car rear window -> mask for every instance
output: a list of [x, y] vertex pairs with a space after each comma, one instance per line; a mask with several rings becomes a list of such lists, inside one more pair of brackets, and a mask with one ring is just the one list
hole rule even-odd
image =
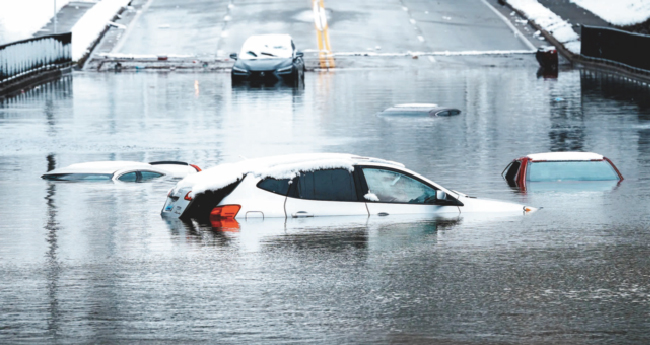
[[257, 186], [259, 188], [267, 191], [285, 196], [287, 195], [289, 189], [289, 185], [290, 179], [282, 179], [266, 178], [258, 183]]
[[107, 181], [112, 180], [114, 174], [89, 173], [65, 173], [63, 174], [47, 174], [43, 175], [43, 179], [55, 181]]
[[345, 169], [326, 169], [309, 172], [302, 172], [297, 179], [294, 196], [303, 199], [329, 201], [358, 201], [356, 193], [355, 186], [351, 172]]
[[619, 176], [609, 162], [604, 161], [559, 161], [537, 162], [531, 162], [528, 168], [528, 173], [527, 180], [531, 182], [546, 182], [569, 181], [600, 181], [619, 180]]

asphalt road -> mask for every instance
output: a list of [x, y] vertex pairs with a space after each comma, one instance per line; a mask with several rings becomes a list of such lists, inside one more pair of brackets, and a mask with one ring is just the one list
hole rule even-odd
[[[451, 52], [462, 54], [467, 52], [531, 50], [532, 45], [513, 32], [512, 20], [506, 19], [508, 12], [496, 5], [496, 0], [464, 0], [442, 1], [409, 0], [369, 1], [326, 0], [325, 5], [329, 27], [330, 46], [335, 54], [357, 53], [372, 54], [403, 54], [413, 52]], [[142, 4], [141, 12], [128, 24], [128, 28], [119, 41], [110, 49], [111, 53], [170, 55], [190, 55], [207, 58], [226, 58], [230, 53], [238, 51], [244, 40], [251, 35], [269, 33], [287, 33], [292, 36], [298, 49], [309, 52], [314, 56], [318, 46], [311, 0], [292, 0], [288, 1], [194, 0], [180, 2], [173, 0], [135, 1]], [[376, 66], [397, 65], [417, 63], [437, 63], [440, 57], [429, 57], [416, 62], [409, 62], [409, 58], [376, 58], [369, 62], [359, 62], [357, 58], [337, 56], [337, 61], [342, 62], [342, 66]], [[454, 57], [452, 62], [467, 61], [465, 57]], [[491, 60], [490, 65], [499, 64]]]

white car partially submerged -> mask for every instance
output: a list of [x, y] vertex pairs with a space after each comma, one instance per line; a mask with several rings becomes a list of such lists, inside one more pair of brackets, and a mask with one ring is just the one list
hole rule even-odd
[[181, 179], [187, 176], [187, 175], [201, 171], [200, 167], [185, 162], [171, 161], [158, 161], [149, 163], [129, 161], [97, 161], [93, 162], [78, 163], [52, 170], [42, 175], [42, 179], [53, 181], [109, 181], [132, 182], [144, 182], [155, 179], [164, 177]]
[[178, 183], [169, 193], [162, 210], [162, 215], [187, 219], [192, 218], [200, 220], [226, 218], [245, 219], [255, 217], [305, 217], [354, 215], [381, 216], [400, 214], [459, 214], [469, 212], [508, 212], [522, 214], [533, 212], [537, 208], [501, 201], [480, 199], [447, 189], [406, 168], [400, 163], [381, 159], [344, 154], [302, 154], [251, 159], [235, 163], [222, 164], [187, 177]]

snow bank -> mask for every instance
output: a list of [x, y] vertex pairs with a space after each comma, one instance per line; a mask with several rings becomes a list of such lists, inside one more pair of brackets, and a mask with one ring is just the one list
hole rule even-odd
[[557, 40], [564, 45], [565, 48], [575, 54], [580, 54], [580, 46], [579, 35], [574, 31], [569, 23], [542, 5], [536, 0], [506, 0], [511, 6], [521, 12], [530, 20], [534, 22], [552, 35]]
[[591, 12], [600, 17], [604, 20], [612, 24], [622, 26], [632, 25], [644, 22], [650, 18], [650, 0], [571, 0], [569, 1]]
[[278, 179], [290, 179], [297, 176], [300, 171], [312, 171], [320, 169], [326, 169], [343, 168], [353, 172], [355, 163], [366, 162], [384, 163], [404, 167], [399, 163], [373, 158], [355, 156], [349, 154], [327, 153], [319, 153], [317, 154], [299, 154], [250, 159], [234, 163], [226, 163], [210, 168], [189, 176], [179, 182], [174, 189], [174, 194], [184, 188], [191, 188], [192, 192], [191, 196], [210, 190], [218, 190], [244, 178], [245, 175], [250, 174], [262, 178], [270, 177]]
[[130, 0], [102, 0], [86, 12], [83, 16], [72, 28], [72, 58], [76, 61], [82, 58], [89, 50], [92, 43], [96, 41], [101, 33], [121, 8], [127, 6]]
[[[12, 0], [0, 0], [0, 44], [4, 44], [30, 38], [36, 32], [44, 26], [52, 19], [54, 12], [54, 5], [52, 0], [22, 0], [18, 1]], [[71, 0], [56, 0], [57, 12]]]

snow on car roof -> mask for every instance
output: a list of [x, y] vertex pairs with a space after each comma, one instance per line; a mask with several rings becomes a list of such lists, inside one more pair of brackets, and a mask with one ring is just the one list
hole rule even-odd
[[361, 163], [370, 163], [383, 164], [404, 167], [401, 163], [376, 158], [356, 156], [351, 154], [331, 153], [299, 154], [276, 156], [243, 160], [238, 162], [221, 164], [217, 166], [205, 169], [198, 173], [186, 177], [177, 184], [174, 191], [176, 192], [184, 188], [192, 188], [192, 196], [211, 190], [218, 190], [244, 178], [246, 174], [253, 174], [260, 178], [270, 177], [278, 179], [289, 179], [297, 176], [300, 171], [311, 171], [322, 169], [344, 168], [352, 171], [355, 165]]
[[548, 160], [546, 161], [572, 161], [595, 160], [601, 160], [604, 158], [603, 155], [591, 152], [549, 152], [545, 153], [530, 154], [526, 156], [534, 161]]
[[74, 164], [47, 172], [47, 174], [68, 173], [113, 173], [118, 170], [130, 167], [151, 167], [151, 165], [147, 163], [131, 161], [97, 161], [95, 162], [87, 162]]
[[[284, 57], [291, 57], [293, 52], [291, 42], [291, 37], [287, 34], [269, 34], [265, 35], [257, 35], [249, 37], [243, 44], [240, 54], [240, 58], [245, 59], [261, 58]], [[256, 55], [249, 54], [247, 53], [252, 52]]]
[[438, 107], [438, 105], [434, 103], [406, 103], [402, 104], [397, 104], [393, 107], [398, 108], [434, 108]]

